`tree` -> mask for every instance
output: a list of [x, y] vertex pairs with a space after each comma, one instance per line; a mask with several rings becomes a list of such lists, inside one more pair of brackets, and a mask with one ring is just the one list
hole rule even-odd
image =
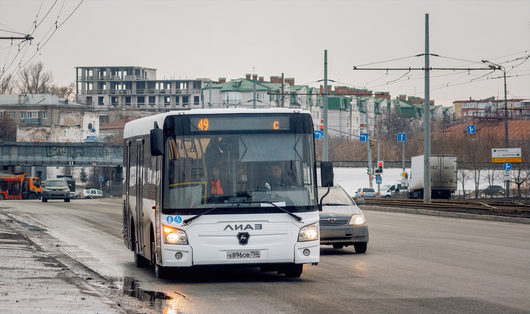
[[512, 169], [513, 173], [512, 177], [510, 181], [517, 185], [518, 197], [520, 199], [522, 198], [521, 187], [524, 183], [529, 181], [530, 179], [530, 170], [528, 169], [524, 169], [520, 163], [517, 163], [514, 171]]
[[0, 94], [11, 94], [13, 91], [15, 87], [14, 81], [13, 74], [6, 74], [8, 75], [3, 75], [0, 81]]
[[15, 121], [7, 116], [7, 112], [4, 112], [2, 119], [0, 119], [0, 141], [16, 141], [16, 134], [17, 126]]
[[65, 86], [51, 85], [48, 92], [49, 94], [57, 96], [61, 98], [67, 99], [71, 99], [73, 97], [75, 90], [75, 84], [73, 83], [68, 84], [70, 85]]
[[44, 66], [41, 61], [37, 63], [29, 65], [23, 68], [20, 73], [20, 80], [18, 88], [19, 93], [24, 94], [46, 94], [50, 92], [52, 85], [53, 78], [51, 72], [44, 72]]
[[85, 168], [83, 168], [85, 167], [81, 168], [80, 175], [80, 180], [82, 183], [86, 183], [88, 180], [87, 174]]

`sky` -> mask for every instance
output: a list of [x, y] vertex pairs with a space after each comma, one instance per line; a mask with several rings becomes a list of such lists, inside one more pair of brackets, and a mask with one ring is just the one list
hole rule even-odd
[[[425, 47], [425, 15], [429, 14], [429, 42], [432, 67], [457, 68], [487, 68], [480, 60], [488, 60], [506, 67], [508, 98], [530, 98], [530, 19], [530, 1], [446, 1], [318, 0], [272, 0], [264, 1], [242, 0], [196, 0], [190, 1], [170, 0], [0, 0], [0, 36], [18, 36], [15, 32], [32, 33], [35, 39], [31, 42], [0, 40], [0, 73], [16, 73], [20, 65], [42, 62], [46, 70], [51, 71], [57, 84], [64, 85], [75, 81], [75, 66], [143, 66], [157, 69], [157, 79], [239, 78], [253, 72], [268, 79], [284, 72], [285, 77], [294, 77], [296, 84], [319, 86], [324, 76], [324, 50], [328, 51], [328, 78], [334, 81], [329, 84], [389, 92], [393, 98], [401, 94], [424, 97], [424, 71], [353, 71], [354, 66], [386, 68], [423, 67]], [[504, 98], [502, 71], [432, 70], [430, 95], [437, 105], [451, 106], [454, 100], [481, 99], [491, 97]]]

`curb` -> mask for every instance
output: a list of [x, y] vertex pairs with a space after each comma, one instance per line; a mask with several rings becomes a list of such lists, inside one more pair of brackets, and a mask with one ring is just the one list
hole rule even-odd
[[455, 212], [448, 212], [415, 208], [386, 207], [382, 206], [368, 205], [358, 205], [363, 210], [368, 210], [386, 212], [391, 212], [424, 215], [444, 217], [466, 219], [480, 220], [502, 222], [515, 223], [526, 224], [530, 224], [530, 218], [523, 218], [503, 216], [491, 215], [486, 215], [474, 214]]

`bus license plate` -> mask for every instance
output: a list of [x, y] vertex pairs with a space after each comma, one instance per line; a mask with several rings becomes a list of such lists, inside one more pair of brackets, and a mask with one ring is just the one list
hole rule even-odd
[[256, 258], [260, 258], [260, 251], [258, 250], [252, 250], [250, 251], [228, 251], [227, 254], [227, 259], [237, 259]]

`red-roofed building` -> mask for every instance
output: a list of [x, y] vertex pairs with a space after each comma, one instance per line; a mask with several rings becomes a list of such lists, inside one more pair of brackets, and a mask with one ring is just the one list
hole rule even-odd
[[[505, 112], [504, 99], [495, 99], [492, 97], [481, 100], [462, 100], [454, 101], [453, 105], [456, 118], [466, 121], [482, 119], [500, 119], [504, 118]], [[508, 115], [510, 119], [530, 119], [530, 100], [516, 99], [507, 99]]]

